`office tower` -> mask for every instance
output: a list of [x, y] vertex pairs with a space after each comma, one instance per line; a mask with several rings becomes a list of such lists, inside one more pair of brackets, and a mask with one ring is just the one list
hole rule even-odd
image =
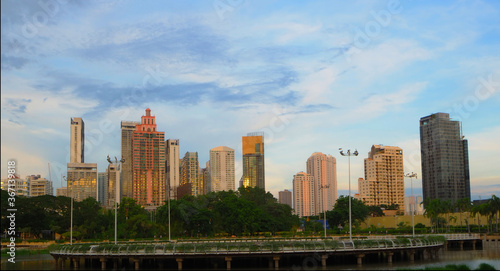
[[315, 195], [314, 190], [314, 181], [313, 176], [309, 175], [304, 172], [300, 172], [294, 175], [293, 182], [293, 205], [294, 213], [300, 217], [315, 215], [314, 208], [316, 202], [314, 198]]
[[70, 143], [70, 163], [84, 163], [84, 145], [85, 139], [84, 126], [84, 122], [82, 118], [71, 118]]
[[166, 187], [167, 191], [170, 191], [170, 199], [177, 199], [177, 190], [180, 184], [180, 176], [179, 153], [179, 139], [168, 139], [166, 142], [166, 158], [165, 162], [166, 178]]
[[186, 153], [181, 162], [181, 173], [180, 186], [184, 186], [184, 189], [187, 189], [187, 194], [195, 196], [200, 195], [200, 192], [203, 191], [203, 188], [199, 182], [199, 169], [198, 152], [186, 152]]
[[[209, 184], [210, 182], [210, 161], [207, 161], [205, 165], [205, 170], [203, 172], [203, 177], [205, 181], [206, 179], [205, 183]], [[204, 194], [208, 194], [210, 191], [208, 185], [205, 185], [204, 188]]]
[[67, 189], [68, 196], [73, 197], [76, 201], [81, 201], [89, 197], [93, 197], [97, 200], [97, 163], [84, 163], [84, 126], [84, 122], [82, 118], [71, 118], [70, 143], [70, 163], [67, 163], [67, 183], [68, 191]]
[[399, 211], [404, 212], [404, 180], [403, 157], [403, 152], [401, 148], [392, 146], [372, 145], [371, 150], [368, 154], [368, 158], [364, 159], [364, 164], [365, 178], [358, 179], [358, 188], [361, 200], [367, 205], [375, 206], [379, 206], [383, 204], [389, 206], [397, 204]]
[[280, 204], [284, 204], [288, 205], [293, 208], [292, 203], [292, 192], [286, 189], [283, 191], [279, 191], [279, 202]]
[[106, 204], [108, 207], [112, 207], [116, 204], [114, 203], [120, 204], [121, 200], [121, 196], [120, 173], [120, 163], [118, 160], [117, 162], [108, 164], [107, 175], [107, 184], [108, 182], [107, 191], [107, 199]]
[[99, 201], [101, 205], [106, 206], [108, 202], [108, 176], [108, 171], [104, 172], [98, 172], [98, 201]]
[[29, 179], [25, 179], [25, 180], [18, 178], [14, 178], [16, 179], [2, 179], [1, 182], [1, 189], [6, 191], [10, 191], [8, 189], [10, 188], [15, 190], [16, 196], [20, 196], [29, 197], [30, 193], [29, 188], [30, 184], [29, 183]]
[[421, 156], [422, 174], [423, 196], [424, 200], [429, 199], [434, 199], [449, 200], [453, 203], [462, 198], [470, 198], [470, 183], [468, 153], [468, 143], [462, 135], [460, 122], [451, 120], [448, 113], [436, 113], [420, 119], [420, 134]]
[[43, 177], [42, 179], [40, 175], [31, 175], [26, 178], [29, 185], [30, 186], [29, 191], [30, 197], [33, 197], [45, 195], [49, 195], [53, 196], [53, 189], [52, 182], [44, 178]]
[[228, 147], [222, 146], [210, 149], [210, 173], [209, 192], [215, 192], [224, 191], [235, 190], [235, 162], [234, 149]]
[[243, 174], [241, 182], [244, 187], [259, 187], [265, 190], [265, 176], [264, 153], [264, 148], [263, 133], [250, 133], [242, 137], [243, 168]]
[[314, 206], [313, 215], [317, 215], [324, 212], [332, 209], [335, 204], [337, 197], [337, 183], [336, 160], [333, 156], [324, 154], [320, 152], [315, 152], [307, 159], [307, 174], [313, 177], [313, 184]]
[[121, 177], [122, 197], [133, 198], [133, 173], [132, 169], [133, 153], [133, 133], [136, 129], [136, 126], [140, 124], [140, 122], [130, 121], [121, 121], [121, 156], [124, 161], [122, 165]]
[[145, 111], [146, 115], [141, 117], [141, 124], [137, 125], [135, 131], [133, 131], [133, 139], [132, 143], [133, 149], [132, 167], [133, 173], [133, 197], [139, 205], [153, 207], [163, 205], [165, 200], [165, 194], [166, 190], [165, 183], [165, 149], [164, 132], [158, 132], [155, 120], [155, 116], [151, 116], [151, 111], [148, 107]]
[[81, 201], [89, 197], [93, 197], [97, 200], [97, 163], [67, 163], [67, 185], [68, 189], [67, 192], [69, 197], [73, 197], [77, 201]]

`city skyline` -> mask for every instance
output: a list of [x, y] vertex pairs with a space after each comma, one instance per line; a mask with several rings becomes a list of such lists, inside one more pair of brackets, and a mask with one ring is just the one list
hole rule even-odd
[[[499, 143], [500, 123], [500, 2], [427, 2], [401, 1], [372, 3], [360, 1], [350, 3], [315, 1], [311, 2], [215, 1], [193, 4], [170, 2], [89, 1], [61, 3], [48, 1], [52, 6], [41, 6], [38, 1], [2, 1], [1, 129], [2, 133], [1, 177], [5, 178], [8, 159], [16, 159], [20, 177], [37, 174], [53, 181], [54, 189], [60, 186], [60, 175], [66, 175], [66, 164], [70, 162], [69, 117], [82, 117], [85, 122], [85, 160], [97, 164], [99, 173], [107, 170], [106, 156], [120, 154], [120, 121], [138, 120], [146, 107], [155, 111], [159, 131], [165, 131], [165, 139], [179, 139], [179, 153], [198, 152], [200, 165], [209, 160], [209, 149], [218, 146], [227, 146], [235, 150], [235, 175], [237, 183], [242, 175], [241, 137], [250, 132], [264, 131], [266, 187], [278, 199], [278, 191], [292, 188], [293, 175], [305, 168], [305, 159], [317, 151], [337, 158], [338, 195], [345, 195], [348, 185], [347, 158], [339, 156], [338, 148], [358, 150], [361, 156], [351, 158], [351, 182], [353, 194], [357, 191], [356, 180], [364, 176], [363, 159], [375, 143], [404, 149], [404, 172], [417, 172], [419, 178], [413, 181], [415, 195], [422, 195], [419, 132], [419, 119], [437, 112], [449, 113], [452, 120], [460, 120], [469, 146], [471, 199], [488, 198], [493, 194], [500, 194]], [[51, 166], [51, 177], [48, 173], [48, 162]]]

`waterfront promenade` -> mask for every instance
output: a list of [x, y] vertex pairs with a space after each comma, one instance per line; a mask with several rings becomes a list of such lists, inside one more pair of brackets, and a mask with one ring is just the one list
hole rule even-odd
[[[289, 263], [291, 258], [300, 258], [304, 267], [317, 266], [327, 266], [327, 261], [346, 257], [355, 259], [358, 265], [362, 265], [365, 257], [375, 257], [382, 258], [388, 263], [392, 263], [393, 259], [408, 261], [422, 260], [438, 257], [438, 252], [445, 244], [446, 240], [442, 237], [427, 235], [414, 238], [402, 236], [370, 236], [351, 240], [337, 237], [323, 238], [306, 238], [232, 239], [215, 239], [168, 242], [153, 241], [149, 242], [120, 242], [116, 244], [91, 243], [56, 246], [50, 253], [54, 258], [58, 267], [62, 268], [67, 260], [77, 270], [82, 264], [86, 266], [99, 266], [103, 269], [111, 268], [115, 269], [132, 265], [137, 270], [146, 265], [150, 268], [162, 268], [176, 264], [178, 270], [182, 270], [186, 263], [194, 261], [204, 261], [204, 266], [218, 266], [225, 265], [226, 269], [231, 269], [233, 261], [249, 259], [254, 262], [267, 262], [270, 268], [279, 268], [281, 263], [285, 264]], [[479, 238], [478, 235], [471, 238]]]

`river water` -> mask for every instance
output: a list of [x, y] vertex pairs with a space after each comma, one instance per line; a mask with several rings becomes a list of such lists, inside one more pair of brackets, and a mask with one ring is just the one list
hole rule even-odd
[[[280, 266], [280, 270], [372, 270], [392, 270], [404, 268], [423, 268], [429, 266], [443, 266], [449, 264], [466, 264], [472, 269], [476, 268], [482, 263], [487, 263], [493, 266], [500, 271], [500, 247], [492, 248], [485, 247], [483, 250], [466, 250], [462, 251], [454, 250], [450, 250], [446, 251], [440, 250], [438, 259], [417, 260], [413, 263], [402, 261], [397, 261], [391, 264], [385, 263], [371, 263], [364, 261], [362, 267], [355, 264], [329, 264], [325, 269], [320, 266], [304, 265]], [[16, 263], [10, 263], [6, 261], [6, 258], [2, 257], [1, 270], [56, 270], [55, 261], [49, 254], [42, 254], [40, 255], [28, 255], [16, 257]], [[233, 265], [232, 270], [256, 270], [255, 268], [248, 269]], [[261, 268], [257, 270], [274, 270], [275, 269]], [[72, 270], [68, 263], [66, 265], [67, 270]], [[82, 263], [80, 270], [90, 270], [84, 268]], [[205, 270], [216, 270], [212, 266]], [[203, 269], [203, 266], [200, 266], [195, 269]], [[219, 267], [225, 268], [219, 270], [226, 270], [224, 265]], [[127, 270], [124, 267], [120, 270]], [[192, 269], [186, 267], [185, 270]]]

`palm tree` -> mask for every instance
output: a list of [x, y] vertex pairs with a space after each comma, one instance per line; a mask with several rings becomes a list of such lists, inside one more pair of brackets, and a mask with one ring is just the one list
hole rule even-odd
[[493, 217], [497, 216], [496, 217], [496, 230], [498, 233], [499, 229], [498, 228], [499, 224], [498, 219], [499, 221], [500, 205], [500, 198], [494, 195], [492, 195], [492, 197], [488, 202], [491, 207], [490, 210], [491, 214], [489, 214]]
[[[471, 204], [470, 199], [468, 198], [464, 198], [457, 200], [457, 202], [455, 204], [455, 208], [459, 211], [460, 217], [460, 225], [462, 229], [462, 213], [465, 212], [470, 212]], [[466, 216], [467, 229], [470, 234], [469, 221]]]
[[478, 215], [480, 213], [481, 205], [474, 205], [471, 207], [471, 211], [470, 215], [471, 217], [475, 217], [477, 216], [478, 225], [479, 229], [479, 234], [481, 230], [481, 228], [480, 219]]
[[444, 213], [445, 215], [445, 220], [444, 220], [447, 225], [446, 226], [446, 230], [448, 233], [449, 229], [449, 215], [453, 208], [453, 206], [450, 200], [444, 200], [446, 201], [441, 201], [440, 209], [440, 213]]
[[426, 198], [423, 202], [425, 209], [424, 216], [425, 216], [431, 220], [431, 225], [435, 224], [436, 228], [436, 234], [438, 230], [438, 217], [440, 213], [441, 205], [441, 200], [439, 199], [434, 199]]

